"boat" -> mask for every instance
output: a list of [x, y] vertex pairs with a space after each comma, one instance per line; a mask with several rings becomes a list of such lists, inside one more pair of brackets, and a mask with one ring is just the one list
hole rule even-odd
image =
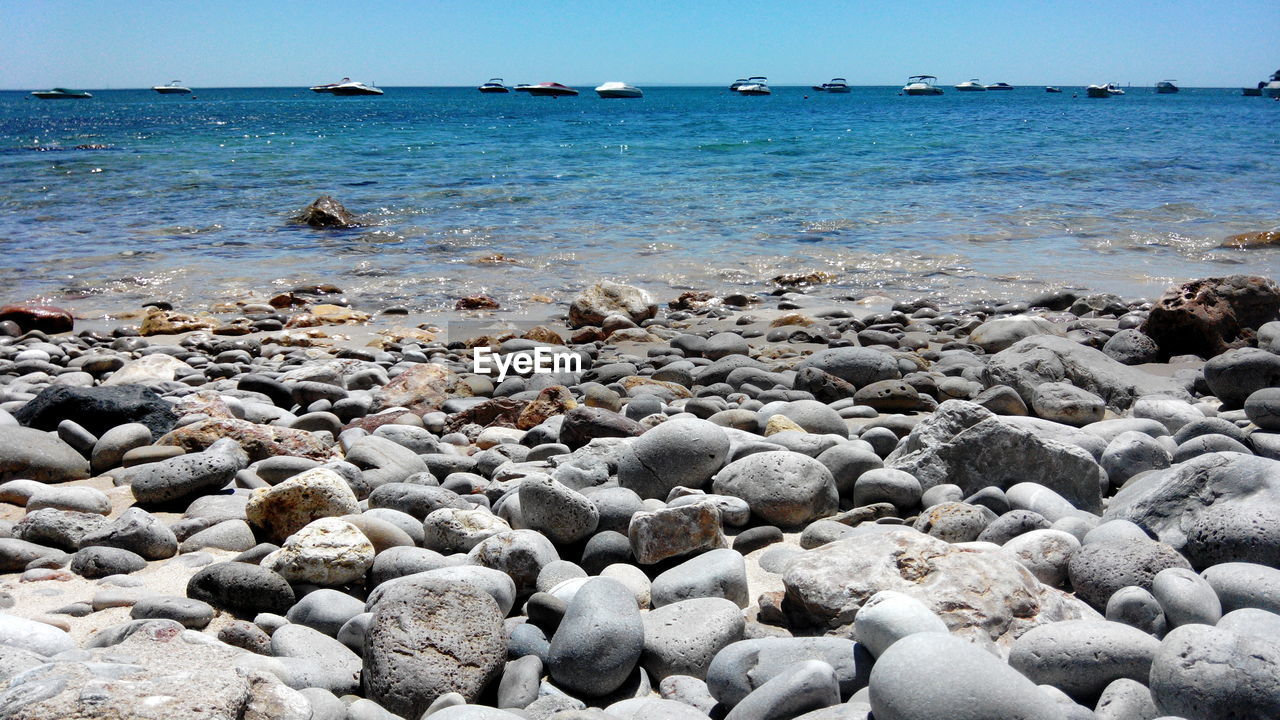
[[918, 75], [909, 77], [909, 82], [901, 89], [905, 94], [913, 96], [934, 95], [939, 95], [943, 94], [943, 90], [935, 86], [931, 81], [936, 81], [938, 77], [929, 75]]
[[511, 90], [503, 83], [503, 78], [492, 78], [479, 86], [478, 90], [483, 93], [507, 93]]
[[1158, 94], [1171, 94], [1178, 93], [1180, 89], [1176, 85], [1174, 80], [1162, 80], [1155, 85], [1155, 92]]
[[594, 88], [600, 98], [639, 98], [643, 97], [643, 92], [639, 89], [635, 87], [619, 81], [611, 81]]
[[178, 80], [174, 80], [166, 85], [153, 86], [152, 90], [161, 94], [189, 94], [192, 92], [190, 88], [181, 86]]
[[1057, 87], [1051, 86], [1045, 86], [1045, 93], [1062, 93], [1063, 91]]
[[34, 97], [41, 99], [86, 99], [94, 97], [86, 91], [73, 90], [64, 88], [55, 88], [45, 91], [35, 91], [31, 93]]
[[1109, 83], [1106, 87], [1109, 94], [1114, 96], [1119, 95], [1124, 95], [1126, 94], [1125, 90], [1121, 89], [1117, 84], [1113, 83]]
[[1102, 84], [1104, 85], [1089, 85], [1086, 89], [1087, 98], [1106, 98], [1111, 97], [1108, 85]]
[[1251, 87], [1242, 88], [1242, 95], [1250, 97], [1260, 97], [1262, 94], [1262, 88], [1265, 87], [1265, 83], [1259, 83], [1257, 87]]
[[1012, 90], [1015, 88], [1013, 86], [1007, 83], [1002, 82], [998, 82], [986, 86], [986, 90], [990, 90], [994, 91], [1001, 90]]
[[979, 80], [975, 78], [961, 83], [954, 86], [954, 90], [965, 92], [979, 92], [988, 90], [985, 86], [981, 84]]
[[576, 90], [555, 82], [543, 82], [537, 84], [525, 86], [523, 91], [535, 96], [551, 96], [555, 97], [564, 96], [576, 96], [580, 93]]
[[745, 84], [741, 85], [737, 88], [737, 92], [741, 95], [770, 95], [771, 91], [767, 84], [767, 78], [763, 76], [752, 76]]
[[730, 90], [736, 92], [743, 85], [748, 83], [748, 80], [744, 78], [741, 78], [734, 81], [729, 87]]
[[526, 84], [517, 84], [513, 89], [517, 92], [529, 92], [533, 85], [525, 83]]
[[1260, 88], [1262, 95], [1272, 98], [1280, 98], [1280, 70], [1277, 70], [1270, 78], [1268, 82], [1264, 85], [1260, 83]]
[[328, 83], [310, 87], [310, 90], [317, 93], [330, 93], [332, 89], [342, 84], [351, 82], [350, 78], [344, 77], [341, 81], [333, 83]]
[[831, 81], [817, 86], [812, 86], [812, 89], [819, 92], [840, 93], [849, 93], [850, 89], [845, 78], [833, 78]]
[[334, 86], [328, 92], [333, 95], [338, 96], [353, 96], [376, 95], [383, 95], [384, 93], [382, 89], [375, 87], [373, 83], [367, 85], [357, 81], [348, 81]]

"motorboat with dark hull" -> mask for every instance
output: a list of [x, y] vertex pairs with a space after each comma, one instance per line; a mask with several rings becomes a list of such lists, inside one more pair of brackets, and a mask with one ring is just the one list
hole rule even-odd
[[1002, 82], [997, 82], [997, 83], [986, 85], [984, 89], [991, 91], [1009, 91], [1015, 89], [1012, 85]]
[[367, 85], [363, 83], [355, 81], [349, 81], [333, 85], [327, 92], [329, 94], [337, 96], [375, 96], [384, 94], [383, 90], [376, 87], [371, 83]]
[[1104, 85], [1091, 85], [1086, 88], [1087, 97], [1092, 98], [1104, 98], [1126, 94], [1124, 90], [1114, 83], [1109, 83]]
[[1045, 93], [1052, 93], [1057, 94], [1063, 92], [1062, 90], [1056, 87], [1052, 86], [1045, 86]]
[[1162, 80], [1155, 85], [1155, 92], [1158, 94], [1174, 94], [1179, 92], [1180, 88], [1176, 85], [1174, 80]]
[[86, 91], [73, 90], [64, 88], [54, 88], [46, 91], [35, 91], [30, 94], [38, 99], [88, 99], [94, 97]]
[[484, 93], [509, 93], [511, 89], [504, 85], [503, 78], [492, 78], [478, 87], [479, 92]]
[[845, 94], [850, 92], [849, 86], [845, 78], [833, 78], [831, 81], [812, 87], [813, 91], [841, 94]]
[[544, 82], [517, 88], [534, 96], [550, 96], [554, 97], [569, 96], [576, 96], [580, 93], [576, 90], [555, 82]]

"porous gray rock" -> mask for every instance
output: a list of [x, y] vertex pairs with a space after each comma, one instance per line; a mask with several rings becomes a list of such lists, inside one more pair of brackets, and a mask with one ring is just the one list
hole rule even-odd
[[975, 328], [969, 333], [969, 342], [979, 347], [988, 354], [994, 354], [1009, 348], [1016, 342], [1025, 338], [1040, 335], [1063, 336], [1063, 332], [1058, 326], [1043, 318], [1029, 315], [1020, 315], [987, 321]]
[[72, 572], [86, 578], [95, 579], [115, 575], [135, 572], [146, 567], [146, 560], [136, 553], [116, 547], [93, 546], [84, 548], [76, 552], [72, 557], [70, 568]]
[[722, 598], [695, 598], [673, 603], [653, 610], [643, 615], [644, 639], [641, 663], [651, 676], [659, 681], [673, 675], [689, 676], [704, 679], [712, 660], [721, 649], [742, 638], [745, 624], [741, 609], [732, 601]]
[[130, 468], [127, 475], [131, 489], [138, 502], [159, 504], [172, 502], [223, 488], [248, 464], [248, 457], [235, 440], [224, 438], [215, 442], [202, 452], [190, 453], [158, 462]]
[[12, 529], [12, 537], [25, 541], [73, 552], [79, 549], [83, 537], [109, 525], [110, 521], [104, 516], [92, 513], [74, 512], [48, 508], [28, 512]]
[[988, 487], [1006, 489], [1020, 482], [1034, 482], [1055, 490], [1083, 510], [1096, 511], [1102, 508], [1101, 495], [1102, 470], [1091, 455], [1078, 447], [1042, 437], [1038, 433], [1008, 424], [981, 406], [965, 401], [951, 400], [941, 404], [937, 412], [917, 425], [906, 438], [886, 459], [886, 466], [907, 472], [917, 478], [925, 490], [942, 483], [956, 484], [968, 495]]
[[535, 591], [538, 574], [544, 566], [560, 558], [554, 546], [547, 538], [532, 530], [522, 529], [497, 534], [478, 543], [467, 553], [471, 563], [504, 572], [514, 580], [519, 595], [528, 595]]
[[1243, 407], [1247, 417], [1260, 429], [1273, 432], [1280, 431], [1280, 388], [1273, 387], [1256, 390], [1248, 396]]
[[556, 683], [575, 693], [591, 697], [598, 697], [613, 692], [623, 684], [639, 662], [644, 644], [644, 627], [633, 594], [624, 585], [610, 578], [595, 578], [587, 581], [568, 604], [564, 617], [552, 638], [547, 663], [550, 676]]
[[1077, 595], [1096, 609], [1103, 610], [1112, 594], [1123, 587], [1134, 586], [1150, 591], [1155, 575], [1166, 568], [1189, 568], [1190, 564], [1173, 548], [1166, 544], [1151, 540], [1132, 539], [1092, 543], [1082, 546], [1071, 558], [1069, 565], [1069, 577]]
[[518, 492], [521, 519], [528, 528], [540, 532], [555, 543], [563, 545], [576, 542], [589, 536], [596, 530], [599, 519], [599, 509], [589, 498], [546, 475], [535, 473], [521, 480]]
[[1092, 706], [1110, 683], [1121, 678], [1145, 682], [1150, 671], [1152, 660], [1160, 644], [1159, 639], [1128, 625], [1108, 621], [1083, 620], [1047, 624], [1032, 629], [1015, 640], [1010, 649], [1009, 665], [1037, 684], [1057, 687], [1076, 701]]
[[1033, 390], [1030, 406], [1040, 418], [1076, 427], [1081, 427], [1102, 420], [1106, 408], [1103, 399], [1094, 394], [1064, 382], [1048, 382], [1040, 385]]
[[877, 720], [935, 720], [943, 716], [953, 720], [1067, 720], [1063, 710], [1031, 681], [989, 653], [957, 637], [934, 633], [918, 633], [897, 642], [875, 663], [870, 676], [870, 704]]
[[190, 629], [201, 630], [211, 622], [216, 610], [210, 605], [202, 601], [184, 597], [156, 595], [141, 598], [131, 608], [130, 617], [134, 619], [166, 619], [175, 621]]
[[959, 502], [950, 502], [932, 506], [921, 513], [914, 524], [914, 529], [931, 536], [953, 543], [974, 541], [989, 524], [996, 519], [996, 514], [986, 507]]
[[1049, 382], [1067, 382], [1102, 398], [1108, 406], [1118, 410], [1126, 410], [1141, 396], [1159, 394], [1187, 400], [1189, 394], [1175, 379], [1155, 375], [1120, 363], [1100, 351], [1077, 343], [1067, 338], [1041, 335], [1023, 339], [991, 357], [986, 369], [988, 384], [1003, 384], [1014, 388], [1029, 405], [1036, 388]]
[[500, 671], [506, 655], [506, 636], [502, 628], [502, 615], [496, 602], [486, 593], [470, 585], [441, 579], [426, 583], [418, 583], [391, 591], [377, 604], [365, 639], [362, 680], [366, 696], [391, 711], [404, 717], [418, 718], [442, 693], [457, 692], [472, 703]]
[[252, 617], [261, 612], [286, 613], [295, 601], [295, 594], [288, 582], [277, 573], [257, 565], [239, 562], [223, 562], [209, 565], [196, 572], [189, 580], [186, 592], [188, 597], [208, 603], [214, 607], [244, 616]]
[[1158, 362], [1160, 355], [1160, 350], [1155, 341], [1135, 328], [1123, 329], [1111, 337], [1101, 349], [1107, 355], [1113, 359], [1125, 365], [1136, 365], [1140, 364]]
[[1052, 587], [1062, 587], [1067, 579], [1070, 559], [1081, 546], [1080, 541], [1074, 536], [1064, 531], [1052, 529], [1036, 529], [1010, 539], [1003, 545], [1003, 549], [1009, 552], [1041, 582]]
[[1173, 629], [1160, 644], [1151, 665], [1149, 686], [1157, 708], [1163, 713], [1176, 715], [1192, 720], [1215, 720], [1222, 717], [1243, 720], [1265, 720], [1280, 716], [1280, 648], [1268, 640], [1245, 637], [1232, 632], [1203, 625], [1192, 624]]
[[1257, 608], [1280, 614], [1280, 569], [1253, 563], [1233, 562], [1218, 564], [1205, 569], [1201, 574], [1214, 590], [1220, 601], [1224, 613], [1243, 608]]
[[798, 714], [835, 705], [840, 702], [840, 690], [833, 666], [820, 660], [806, 660], [791, 666], [762, 685], [745, 698], [725, 716], [725, 720], [789, 720]]
[[1160, 714], [1145, 683], [1122, 677], [1109, 684], [1100, 697], [1095, 709], [1095, 717], [1099, 720], [1155, 720]]
[[753, 454], [725, 466], [712, 480], [714, 493], [734, 496], [745, 500], [751, 508], [753, 515], [765, 523], [786, 527], [800, 526], [812, 520], [833, 514], [838, 506], [838, 495], [833, 477], [823, 464], [808, 456], [788, 451], [773, 451]]
[[1042, 623], [1076, 619], [1095, 619], [1099, 616], [1078, 600], [1037, 581], [1033, 575], [1008, 554], [953, 545], [911, 529], [875, 526], [829, 544], [806, 552], [789, 562], [783, 577], [786, 593], [782, 609], [797, 626], [817, 628], [840, 634], [851, 634], [856, 614], [867, 600], [882, 590], [896, 590], [920, 600], [946, 623], [952, 633], [1005, 647], [1017, 636]]
[[1126, 586], [1114, 592], [1108, 600], [1105, 610], [1106, 620], [1122, 623], [1136, 628], [1155, 637], [1162, 637], [1166, 632], [1168, 625], [1160, 604], [1148, 590], [1135, 586]]
[[119, 548], [131, 551], [148, 560], [168, 559], [177, 553], [178, 543], [173, 531], [154, 515], [138, 507], [132, 507], [127, 509], [109, 524], [83, 536], [80, 542], [81, 547], [101, 546]]
[[483, 509], [440, 508], [431, 512], [423, 522], [423, 546], [439, 552], [468, 552], [483, 540], [503, 532], [508, 532], [512, 529], [507, 521]]
[[1125, 431], [1110, 441], [1100, 460], [1101, 465], [1106, 473], [1112, 486], [1118, 488], [1130, 478], [1143, 472], [1168, 468], [1173, 461], [1169, 450], [1152, 436], [1136, 431]]
[[892, 503], [897, 511], [905, 514], [918, 506], [923, 492], [919, 481], [909, 473], [889, 468], [873, 468], [865, 471], [854, 482], [852, 497], [854, 506], [862, 506], [882, 502]]
[[673, 488], [680, 486], [700, 489], [723, 466], [730, 447], [729, 438], [721, 427], [705, 420], [687, 419], [673, 419], [649, 430], [625, 447], [618, 456], [618, 485], [635, 491], [642, 498], [666, 499]]

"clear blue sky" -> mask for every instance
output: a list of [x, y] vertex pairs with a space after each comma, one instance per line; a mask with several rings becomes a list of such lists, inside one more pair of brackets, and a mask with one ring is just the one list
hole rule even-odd
[[931, 73], [949, 85], [975, 76], [987, 82], [1078, 85], [1106, 81], [1146, 85], [1170, 77], [1187, 86], [1250, 86], [1280, 67], [1280, 0], [1132, 0], [1094, 1], [1005, 0], [937, 2], [840, 2], [832, 0], [585, 1], [427, 0], [416, 2], [110, 0], [0, 0], [0, 88], [27, 89], [61, 86], [90, 88], [146, 87], [176, 78], [193, 87], [304, 86], [347, 76], [384, 85], [473, 85], [497, 75], [513, 83], [552, 80], [583, 86], [617, 78], [637, 83], [723, 84], [749, 74], [765, 74], [776, 85], [816, 83], [841, 75], [854, 84], [900, 84], [910, 74]]

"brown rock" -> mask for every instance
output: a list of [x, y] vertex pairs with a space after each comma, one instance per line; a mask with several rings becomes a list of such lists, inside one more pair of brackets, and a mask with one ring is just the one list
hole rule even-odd
[[290, 292], [301, 294], [314, 295], [337, 294], [342, 294], [344, 291], [340, 288], [332, 284], [326, 283], [321, 283], [317, 284], [303, 285], [294, 287]]
[[651, 512], [640, 512], [633, 515], [628, 528], [628, 535], [633, 555], [637, 563], [646, 565], [670, 558], [695, 552], [728, 547], [728, 542], [722, 531], [721, 518], [718, 508], [710, 502], [702, 502]]
[[1152, 309], [1141, 330], [1155, 341], [1164, 356], [1192, 354], [1210, 358], [1228, 350], [1248, 345], [1254, 336], [1254, 331], [1264, 323], [1276, 319], [1280, 311], [1280, 286], [1270, 279], [1257, 276], [1233, 275], [1228, 277], [1200, 279], [1172, 288], [1164, 294]]
[[272, 297], [268, 302], [272, 307], [279, 309], [294, 307], [304, 306], [309, 303], [306, 299], [299, 297], [292, 292], [287, 292]]
[[343, 306], [328, 304], [317, 304], [309, 308], [308, 312], [295, 315], [289, 319], [285, 326], [287, 328], [298, 328], [315, 327], [323, 325], [332, 325], [355, 324], [368, 322], [371, 316], [367, 313]]
[[795, 389], [808, 391], [813, 394], [816, 400], [828, 404], [846, 398], [854, 397], [857, 390], [855, 386], [844, 380], [820, 369], [812, 367], [802, 367], [798, 370], [794, 385]]
[[480, 310], [489, 309], [494, 310], [499, 309], [500, 306], [497, 300], [487, 295], [479, 294], [461, 298], [456, 301], [455, 306], [455, 310]]
[[419, 415], [438, 410], [450, 395], [468, 396], [472, 394], [468, 385], [460, 382], [456, 374], [444, 365], [432, 363], [423, 363], [412, 367], [399, 375], [375, 393], [371, 412], [375, 413], [384, 409], [397, 406], [406, 408]]
[[322, 195], [293, 218], [294, 222], [308, 225], [317, 228], [329, 228], [342, 229], [356, 227], [360, 225], [355, 218], [339, 201], [328, 195]]
[[495, 426], [500, 427], [515, 428], [522, 412], [528, 403], [517, 399], [506, 397], [502, 397], [489, 400], [467, 409], [451, 417], [445, 427], [446, 432], [461, 431], [465, 426], [474, 424], [483, 427]]
[[811, 318], [800, 313], [786, 313], [773, 320], [768, 327], [772, 328], [788, 326], [802, 326], [807, 327], [813, 325], [815, 321]]
[[218, 393], [213, 391], [202, 390], [192, 394], [182, 397], [172, 410], [180, 417], [193, 414], [203, 414], [211, 418], [222, 418], [233, 419], [234, 415]]
[[74, 324], [74, 318], [69, 311], [54, 306], [40, 305], [14, 304], [0, 307], [0, 321], [11, 321], [17, 324], [22, 332], [37, 330], [49, 334], [53, 334], [72, 331]]
[[215, 319], [152, 308], [148, 313], [139, 328], [140, 335], [145, 336], [176, 334], [195, 331], [210, 330], [220, 324]]
[[[656, 380], [646, 376], [633, 376], [623, 377], [618, 383], [627, 391], [629, 396], [633, 396], [641, 393], [632, 391], [645, 388], [659, 388], [676, 399], [693, 397], [691, 391], [682, 385], [673, 382]], [[660, 391], [658, 395], [664, 395]]]
[[791, 273], [778, 275], [772, 278], [772, 282], [781, 286], [789, 288], [795, 287], [828, 283], [837, 279], [837, 274], [827, 271], [812, 271], [804, 273]]
[[539, 325], [531, 329], [522, 335], [521, 338], [549, 344], [560, 345], [565, 345], [564, 339], [554, 330], [544, 325]]
[[1232, 235], [1223, 242], [1222, 247], [1233, 248], [1244, 248], [1280, 245], [1280, 231], [1272, 230]]
[[574, 330], [571, 336], [570, 341], [574, 344], [585, 344], [605, 340], [605, 335], [602, 329], [596, 326], [586, 326]]
[[695, 310], [704, 308], [719, 302], [714, 294], [706, 291], [684, 291], [677, 299], [673, 300], [668, 303], [669, 307], [674, 310]]
[[182, 447], [188, 453], [202, 451], [223, 437], [235, 439], [253, 462], [279, 455], [305, 457], [318, 460], [329, 460], [330, 452], [316, 437], [305, 431], [258, 424], [233, 418], [216, 418], [194, 423], [177, 429], [163, 436], [156, 444]]
[[551, 417], [564, 414], [578, 406], [570, 392], [563, 386], [557, 385], [543, 389], [536, 398], [523, 408], [517, 419], [515, 427], [521, 430], [528, 430], [540, 424]]

